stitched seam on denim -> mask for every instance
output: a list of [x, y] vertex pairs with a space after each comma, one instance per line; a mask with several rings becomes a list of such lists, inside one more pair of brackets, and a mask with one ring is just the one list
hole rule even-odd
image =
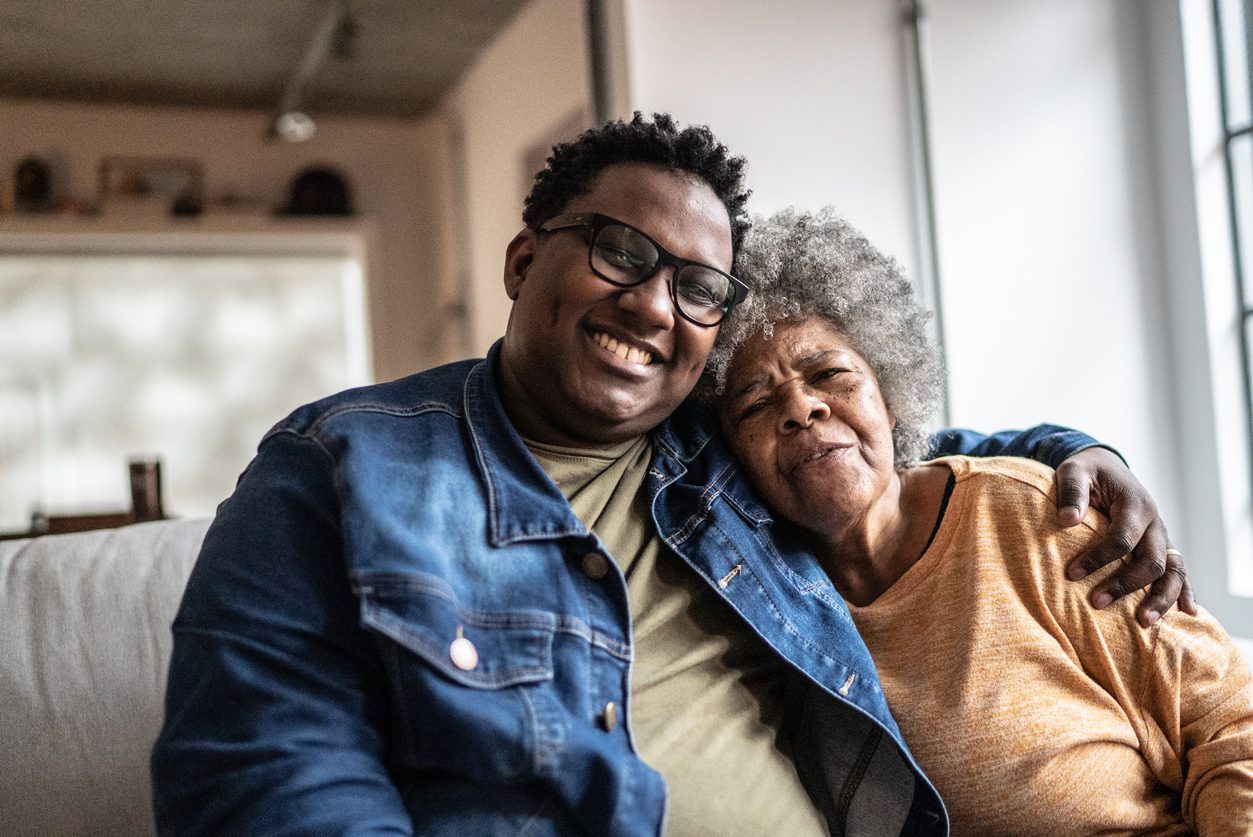
[[751, 534], [769, 561], [783, 577], [789, 580], [802, 594], [817, 597], [843, 613], [844, 603], [842, 599], [836, 596], [833, 585], [827, 580], [811, 580], [793, 570], [780, 556], [768, 531], [755, 529]]
[[467, 375], [463, 390], [463, 405], [466, 424], [477, 463], [486, 486], [488, 498], [488, 516], [491, 521], [493, 543], [499, 543], [501, 526], [496, 498], [496, 488], [485, 458], [484, 446], [477, 433], [473, 421], [469, 420], [474, 413], [478, 402], [476, 397], [472, 396], [472, 390], [477, 390], [486, 361], [476, 364]]
[[435, 643], [413, 629], [403, 620], [377, 608], [367, 608], [363, 614], [363, 619], [367, 625], [424, 658], [437, 670], [457, 682], [472, 686], [498, 688], [551, 679], [553, 670], [550, 644], [546, 646], [540, 638], [533, 644], [540, 646], [539, 655], [543, 661], [533, 665], [511, 665], [490, 673], [471, 671], [462, 671], [445, 662], [447, 646]]
[[558, 529], [533, 532], [526, 532], [499, 537], [497, 544], [503, 546], [518, 543], [553, 540], [564, 537], [585, 537], [588, 531], [582, 527], [577, 529]]
[[597, 630], [592, 630], [589, 639], [591, 645], [603, 649], [612, 655], [626, 662], [631, 662], [633, 658], [632, 647], [628, 644], [624, 644], [609, 635]]
[[298, 431], [293, 428], [282, 428], [269, 431], [258, 445], [258, 447], [281, 434], [289, 435], [294, 437], [299, 440], [307, 441], [313, 443], [327, 458], [330, 463], [334, 466], [336, 462], [335, 458], [326, 446], [325, 441], [319, 436], [309, 434], [305, 432]]
[[622, 643], [611, 636], [593, 628], [585, 621], [575, 617], [563, 616], [558, 616], [555, 632], [575, 636], [588, 642], [592, 645], [603, 649], [615, 656], [629, 661], [631, 657], [631, 647]]
[[461, 415], [445, 402], [436, 401], [428, 401], [404, 407], [398, 407], [380, 402], [361, 402], [334, 407], [319, 415], [310, 422], [304, 432], [309, 435], [321, 434], [323, 426], [333, 419], [341, 415], [357, 412], [375, 413], [399, 417], [411, 417], [430, 412], [443, 412], [459, 419]]
[[[475, 611], [458, 607], [458, 612], [469, 617], [466, 621], [484, 626], [505, 624], [522, 627], [537, 627], [574, 634], [587, 638], [600, 632], [593, 631], [585, 621], [565, 615], [519, 611]], [[356, 595], [377, 593], [381, 590], [407, 590], [432, 593], [456, 605], [458, 600], [450, 585], [438, 578], [432, 577], [421, 578], [402, 573], [374, 572], [353, 572], [352, 590]], [[507, 620], [503, 623], [498, 617], [503, 617]], [[476, 617], [482, 622], [473, 622]]]
[[[752, 578], [767, 605], [786, 633], [792, 636], [808, 650], [820, 657], [830, 666], [856, 672], [862, 682], [866, 682], [859, 672], [844, 662], [824, 653], [821, 647], [814, 644], [787, 619], [770, 594], [754, 572], [740, 574]], [[719, 531], [726, 545], [743, 561], [748, 561], [734, 541]], [[748, 615], [735, 606], [736, 610], [747, 619]], [[751, 570], [751, 562], [745, 568]]]
[[[631, 645], [620, 642], [613, 636], [592, 628], [588, 622], [574, 617], [560, 616], [557, 631], [565, 633], [569, 633], [587, 641], [591, 645], [602, 649], [614, 656], [629, 662], [632, 658]], [[585, 611], [590, 614], [595, 610], [592, 598], [597, 587], [591, 582], [580, 584], [580, 593]]]
[[[761, 593], [761, 597], [766, 603], [786, 633], [796, 638], [808, 649], [815, 653], [830, 665], [834, 667], [850, 668], [845, 664], [823, 652], [820, 647], [812, 644], [784, 616], [781, 610], [777, 606], [766, 587], [754, 573], [750, 572], [746, 575], [752, 578], [753, 582]], [[732, 539], [723, 536], [726, 545], [738, 558], [737, 566], [744, 567], [748, 559]], [[748, 620], [748, 615], [743, 613], [737, 605], [732, 606]]]
[[539, 629], [548, 632], [574, 635], [621, 658], [630, 660], [630, 646], [622, 644], [611, 636], [596, 630], [583, 620], [569, 616], [521, 611], [478, 611], [461, 608], [451, 588], [439, 579], [423, 579], [401, 574], [383, 573], [367, 573], [354, 575], [352, 589], [355, 595], [369, 595], [388, 590], [421, 592], [430, 593], [456, 606], [461, 621], [469, 625], [486, 628], [516, 628]]
[[[702, 493], [700, 509], [689, 516], [678, 529], [662, 540], [673, 548], [688, 539], [703, 520], [707, 518], [714, 503], [721, 494], [726, 484], [735, 472], [733, 465], [729, 464], [718, 474], [717, 474]], [[668, 484], [663, 485], [658, 489], [657, 497]]]

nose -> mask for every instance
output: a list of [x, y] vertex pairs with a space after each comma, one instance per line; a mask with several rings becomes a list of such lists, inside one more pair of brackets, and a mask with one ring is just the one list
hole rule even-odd
[[671, 283], [674, 270], [669, 267], [663, 267], [642, 283], [621, 290], [619, 294], [619, 305], [634, 314], [642, 323], [659, 330], [668, 330], [674, 327], [676, 314], [671, 292]]
[[791, 388], [785, 397], [779, 419], [779, 430], [783, 433], [790, 433], [810, 426], [817, 422], [823, 421], [830, 417], [831, 411], [826, 401], [802, 385]]

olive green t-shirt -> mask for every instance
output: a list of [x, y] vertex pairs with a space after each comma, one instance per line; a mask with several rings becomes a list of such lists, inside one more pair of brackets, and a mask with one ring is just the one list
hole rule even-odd
[[643, 437], [606, 451], [573, 450], [526, 442], [532, 454], [569, 500], [577, 516], [602, 539], [625, 575], [630, 603], [634, 660], [628, 722], [641, 757], [663, 775], [669, 790], [667, 832], [672, 835], [827, 835], [825, 823], [801, 784], [780, 731], [782, 720], [783, 662], [705, 582], [657, 536], [642, 488], [652, 454], [649, 437]]

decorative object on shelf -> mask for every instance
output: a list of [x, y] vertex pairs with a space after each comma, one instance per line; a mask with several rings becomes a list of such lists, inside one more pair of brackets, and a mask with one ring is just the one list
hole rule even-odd
[[203, 179], [200, 163], [192, 158], [107, 157], [100, 164], [98, 185], [100, 212], [111, 214], [116, 212], [144, 215], [197, 215], [202, 205]]
[[15, 209], [20, 212], [46, 212], [52, 208], [51, 175], [47, 163], [37, 157], [31, 156], [20, 161], [14, 172]]
[[331, 168], [323, 166], [314, 166], [302, 170], [292, 182], [288, 203], [279, 213], [283, 215], [318, 215], [347, 216], [353, 214], [350, 188], [342, 174]]
[[162, 492], [161, 463], [159, 457], [132, 457], [128, 462], [128, 468], [132, 501], [132, 514], [137, 522], [164, 519]]

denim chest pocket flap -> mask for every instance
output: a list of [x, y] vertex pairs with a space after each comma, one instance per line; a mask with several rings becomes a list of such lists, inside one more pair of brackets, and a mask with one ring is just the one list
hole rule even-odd
[[388, 638], [415, 655], [445, 677], [464, 686], [483, 689], [496, 689], [553, 679], [552, 648], [557, 621], [555, 615], [539, 611], [506, 610], [492, 611], [462, 608], [449, 587], [440, 579], [388, 574], [359, 578], [355, 589], [361, 601], [361, 619], [365, 627]]

